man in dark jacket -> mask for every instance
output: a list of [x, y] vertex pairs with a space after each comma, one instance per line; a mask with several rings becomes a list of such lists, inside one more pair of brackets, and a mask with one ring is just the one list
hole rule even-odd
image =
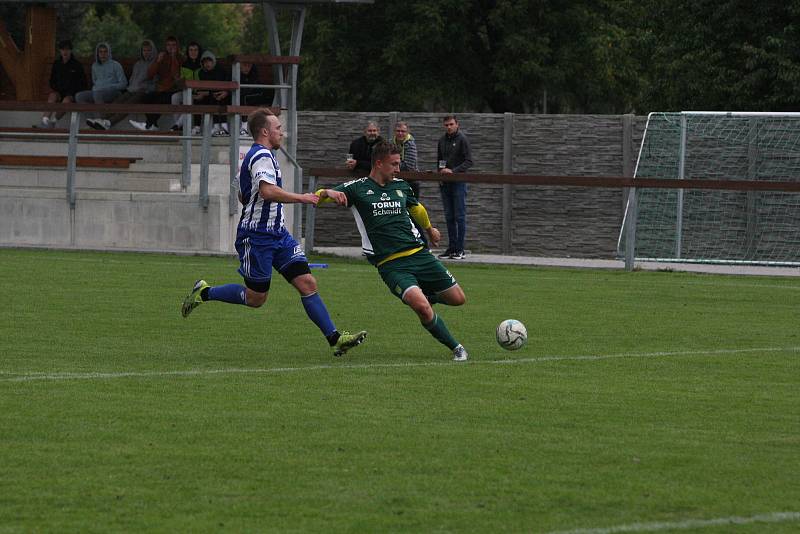
[[[202, 68], [199, 73], [199, 79], [206, 81], [230, 81], [230, 77], [217, 62], [215, 55], [211, 51], [207, 50], [202, 53], [201, 60]], [[230, 104], [231, 100], [230, 91], [215, 89], [208, 91], [198, 91], [196, 95], [195, 103], [199, 105], [225, 105]], [[221, 115], [214, 115], [212, 135], [217, 136], [225, 136], [229, 135], [228, 125], [225, 116]]]
[[347, 168], [359, 173], [359, 177], [368, 176], [372, 168], [372, 151], [375, 145], [383, 140], [379, 133], [377, 122], [369, 121], [364, 131], [364, 135], [351, 142], [349, 151], [351, 156], [346, 162]]
[[[60, 56], [56, 58], [51, 69], [49, 85], [51, 89], [48, 99], [48, 103], [69, 103], [74, 102], [76, 93], [87, 89], [87, 81], [83, 67], [74, 57], [72, 53], [72, 43], [68, 40], [64, 40], [59, 43]], [[34, 125], [44, 127], [54, 127], [57, 122], [65, 113], [44, 113], [41, 119], [41, 125]]]
[[[441, 182], [440, 187], [447, 227], [449, 244], [446, 250], [437, 257], [444, 258], [462, 259], [466, 256], [464, 248], [466, 225], [466, 201], [467, 185], [463, 182]], [[439, 162], [439, 171], [442, 174], [463, 173], [473, 166], [470, 146], [467, 138], [459, 129], [458, 121], [454, 115], [449, 115], [442, 119], [446, 134], [439, 139], [437, 150], [437, 158]]]

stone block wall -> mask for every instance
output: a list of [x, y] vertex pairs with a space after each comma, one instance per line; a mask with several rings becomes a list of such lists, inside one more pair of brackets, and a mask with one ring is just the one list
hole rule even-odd
[[[460, 126], [471, 142], [475, 173], [503, 173], [504, 121], [512, 122], [512, 172], [518, 174], [565, 176], [615, 176], [632, 175], [646, 121], [646, 117], [627, 117], [629, 131], [625, 137], [625, 116], [581, 115], [462, 114], [458, 116]], [[597, 258], [610, 258], [615, 255], [617, 239], [624, 210], [623, 190], [614, 189], [545, 186], [512, 186], [510, 253], [520, 255]], [[391, 136], [394, 117], [407, 121], [417, 142], [420, 170], [435, 170], [437, 141], [443, 133], [442, 114], [393, 112], [367, 113], [341, 112], [299, 112], [298, 162], [306, 169], [313, 167], [342, 167], [350, 142], [361, 134], [367, 121], [376, 120], [384, 137]], [[502, 212], [502, 185], [470, 184], [467, 202], [467, 250], [483, 253], [501, 253], [503, 239]], [[326, 205], [318, 210], [315, 244], [321, 246], [358, 246], [360, 242], [352, 217], [347, 210]], [[422, 183], [421, 200], [428, 210], [434, 225], [441, 230], [446, 244], [446, 231], [437, 182]], [[327, 179], [322, 183], [335, 184], [336, 180]]]

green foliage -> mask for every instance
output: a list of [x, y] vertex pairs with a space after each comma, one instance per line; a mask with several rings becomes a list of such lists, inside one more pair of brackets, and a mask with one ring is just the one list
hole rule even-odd
[[691, 2], [653, 3], [649, 18], [645, 18], [648, 46], [653, 56], [643, 66], [650, 85], [643, 98], [643, 106], [647, 109], [674, 110], [689, 109], [770, 111], [797, 110], [800, 100], [796, 89], [800, 76], [800, 28], [797, 24], [800, 1], [756, 3], [732, 0], [725, 2]]
[[411, 0], [404, 3], [391, 3], [369, 6], [331, 6], [313, 9], [307, 23], [301, 97], [304, 107], [323, 109], [421, 109], [443, 111], [485, 110], [490, 111], [534, 111], [540, 108], [545, 89], [549, 94], [549, 111], [629, 111], [637, 91], [636, 65], [631, 54], [631, 32], [620, 24], [632, 18], [627, 12], [637, 11], [633, 2], [591, 2], [501, 1]]
[[[359, 5], [334, 4], [310, 6], [303, 38], [299, 101], [303, 109], [370, 111], [384, 110], [541, 112], [545, 105], [550, 113], [618, 113], [700, 109], [781, 111], [798, 109], [800, 101], [797, 90], [800, 77], [800, 0], [780, 2], [649, 0], [410, 0]], [[141, 37], [152, 38], [161, 49], [166, 35], [177, 35], [182, 45], [193, 39], [220, 55], [268, 51], [267, 35], [261, 6], [237, 4], [136, 4], [126, 5], [60, 6], [59, 38], [73, 37], [80, 55], [90, 55], [98, 40], [109, 40], [116, 55], [136, 55]], [[22, 9], [15, 5], [0, 7], [13, 36], [21, 31]], [[288, 45], [290, 13], [278, 11], [282, 44]]]
[[155, 41], [159, 49], [163, 49], [165, 39], [169, 36], [177, 37], [183, 54], [189, 41], [198, 41], [203, 49], [211, 49], [218, 57], [240, 52], [242, 45], [242, 29], [247, 14], [242, 4], [136, 4], [133, 18], [141, 28], [148, 28], [147, 37]]
[[89, 8], [82, 22], [81, 29], [77, 33], [78, 37], [73, 40], [74, 52], [77, 57], [94, 57], [95, 48], [98, 43], [105, 42], [109, 44], [113, 57], [135, 57], [139, 55], [141, 43], [144, 37], [144, 33], [140, 26], [133, 21], [131, 8], [123, 4], [116, 4], [101, 11], [93, 7]]

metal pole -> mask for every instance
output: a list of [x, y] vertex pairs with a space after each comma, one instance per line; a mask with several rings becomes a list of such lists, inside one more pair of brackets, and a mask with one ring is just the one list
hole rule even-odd
[[625, 270], [629, 272], [634, 270], [635, 264], [635, 244], [636, 240], [637, 210], [636, 188], [632, 187], [628, 189], [628, 208], [626, 214], [626, 235], [625, 258]]
[[68, 147], [67, 176], [67, 189], [66, 196], [71, 208], [75, 208], [76, 198], [75, 191], [77, 159], [77, 151], [78, 133], [80, 121], [80, 112], [70, 112], [70, 123]]
[[[298, 72], [299, 67], [296, 63], [289, 66], [289, 85], [291, 86], [288, 97], [288, 102], [286, 106], [288, 115], [287, 120], [287, 127], [289, 135], [287, 146], [289, 154], [295, 159], [297, 156], [297, 140], [298, 132], [297, 109], [297, 94]], [[299, 57], [304, 26], [304, 22], [306, 11], [306, 7], [300, 7], [294, 12], [290, 48], [290, 55]], [[300, 187], [295, 190], [302, 191], [302, 183]]]
[[[183, 117], [183, 151], [181, 186], [184, 193], [191, 184], [192, 145], [192, 139], [190, 138], [192, 130], [192, 114], [186, 113]], [[183, 90], [183, 105], [192, 105], [192, 91], [190, 87]]]
[[[240, 115], [237, 113], [229, 116], [230, 137], [229, 152], [230, 196], [229, 194], [229, 215], [234, 215], [238, 210], [238, 199], [236, 194], [238, 191], [238, 187], [234, 190], [233, 184], [236, 182], [236, 177], [239, 165], [238, 157], [239, 155], [240, 131]], [[238, 84], [241, 82], [241, 77], [240, 62], [234, 61], [232, 68], [232, 80]], [[240, 105], [241, 101], [241, 89], [238, 87], [232, 91], [232, 104], [236, 106]]]
[[[630, 114], [626, 114], [622, 116], [622, 127], [623, 131], [622, 140], [622, 176], [627, 177], [633, 177], [632, 146], [632, 135], [634, 115]], [[627, 188], [623, 188], [623, 192], [621, 200], [622, 217], [624, 220], [624, 212], [627, 200], [628, 194]]]
[[[682, 223], [684, 207], [684, 189], [677, 189], [676, 219], [676, 229], [675, 250], [674, 255], [676, 259], [681, 259], [682, 243]], [[679, 155], [679, 160], [678, 179], [685, 179], [685, 164], [686, 154], [687, 132], [687, 119], [686, 115], [682, 113], [680, 123], [681, 127]]]
[[[270, 54], [276, 56], [281, 56], [281, 51], [279, 33], [276, 13], [273, 7], [266, 2], [262, 4], [267, 32], [268, 42]], [[273, 81], [279, 85], [285, 85], [284, 69], [282, 65], [277, 64], [273, 66]], [[275, 91], [272, 105], [281, 108], [285, 107], [286, 100], [283, 88]]]
[[[312, 253], [314, 246], [314, 236], [315, 224], [316, 208], [309, 208], [306, 212], [305, 244], [306, 253]], [[309, 191], [313, 193], [316, 189], [316, 176], [309, 176]]]
[[[295, 203], [293, 205], [295, 209], [293, 224], [292, 234], [298, 238], [302, 235], [302, 218], [304, 207], [302, 203]], [[302, 193], [303, 174], [303, 170], [298, 164], [295, 168], [295, 184], [299, 187], [295, 189], [298, 193]]]
[[[755, 257], [756, 237], [758, 222], [756, 215], [757, 200], [759, 196], [756, 191], [747, 191], [746, 196], [746, 240], [743, 259]], [[747, 180], [756, 180], [758, 172], [758, 119], [751, 116], [748, 120], [749, 129], [748, 134], [748, 161]]]
[[[513, 241], [512, 212], [513, 186], [510, 184], [503, 184], [502, 189], [502, 205], [501, 209], [502, 217], [502, 253], [506, 255], [511, 254]], [[503, 174], [513, 174], [513, 136], [514, 114], [508, 112], [504, 114], [503, 158], [503, 166], [502, 170]]]
[[211, 134], [211, 114], [205, 112], [203, 116], [202, 139], [202, 145], [200, 173], [199, 196], [199, 201], [202, 208], [207, 209], [209, 204], [209, 181], [208, 177], [209, 169], [210, 142]]

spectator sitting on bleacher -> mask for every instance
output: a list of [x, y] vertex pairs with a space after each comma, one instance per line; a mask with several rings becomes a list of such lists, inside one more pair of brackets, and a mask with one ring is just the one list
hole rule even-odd
[[[180, 70], [183, 58], [179, 52], [178, 40], [173, 36], [169, 36], [165, 41], [165, 51], [159, 52], [156, 61], [148, 67], [148, 77], [156, 79], [156, 91], [145, 96], [144, 103], [153, 104], [169, 104], [173, 93], [179, 91]], [[151, 113], [146, 115], [146, 122], [128, 120], [132, 126], [140, 130], [158, 131], [157, 124], [161, 114]]]
[[[262, 106], [267, 104], [267, 97], [266, 90], [262, 88], [243, 88], [240, 92], [240, 104], [246, 106]], [[259, 84], [258, 71], [256, 67], [253, 63], [240, 63], [240, 84]], [[247, 120], [247, 116], [242, 116], [240, 135], [249, 135]]]
[[[134, 104], [143, 102], [147, 94], [154, 92], [155, 84], [153, 80], [148, 78], [147, 72], [149, 67], [155, 60], [157, 50], [152, 40], [146, 39], [141, 43], [140, 58], [133, 66], [127, 90], [114, 100], [114, 104]], [[94, 128], [100, 130], [108, 130], [112, 126], [124, 119], [127, 113], [119, 113], [115, 114], [107, 113], [95, 119], [87, 119], [85, 123]]]
[[[200, 60], [201, 50], [201, 45], [194, 40], [187, 45], [186, 52], [186, 58], [180, 69], [181, 80], [200, 80], [199, 75], [202, 65]], [[170, 131], [182, 131], [184, 116], [181, 114], [175, 116], [174, 123]], [[174, 105], [178, 105], [183, 103], [183, 96], [180, 91], [173, 94], [170, 102]]]
[[[199, 75], [200, 80], [213, 81], [230, 81], [230, 78], [217, 63], [215, 55], [211, 51], [207, 50], [201, 55], [201, 61], [203, 67]], [[198, 91], [199, 98], [195, 102], [200, 105], [221, 105], [230, 103], [230, 92], [225, 90], [211, 90], [209, 91]], [[223, 115], [214, 115], [212, 135], [217, 136], [222, 136], [229, 135], [228, 125]]]
[[95, 61], [92, 65], [91, 72], [93, 86], [91, 90], [82, 91], [76, 94], [75, 99], [77, 103], [112, 103], [127, 86], [128, 82], [123, 69], [120, 63], [112, 59], [110, 46], [106, 43], [98, 43], [95, 50]]
[[[75, 58], [72, 53], [72, 43], [68, 40], [62, 40], [58, 46], [60, 55], [55, 60], [51, 68], [49, 84], [51, 91], [48, 97], [48, 103], [72, 103], [75, 98], [75, 94], [86, 89], [87, 85], [83, 67]], [[41, 119], [41, 126], [52, 128], [64, 114], [62, 111], [58, 113], [44, 113]]]

